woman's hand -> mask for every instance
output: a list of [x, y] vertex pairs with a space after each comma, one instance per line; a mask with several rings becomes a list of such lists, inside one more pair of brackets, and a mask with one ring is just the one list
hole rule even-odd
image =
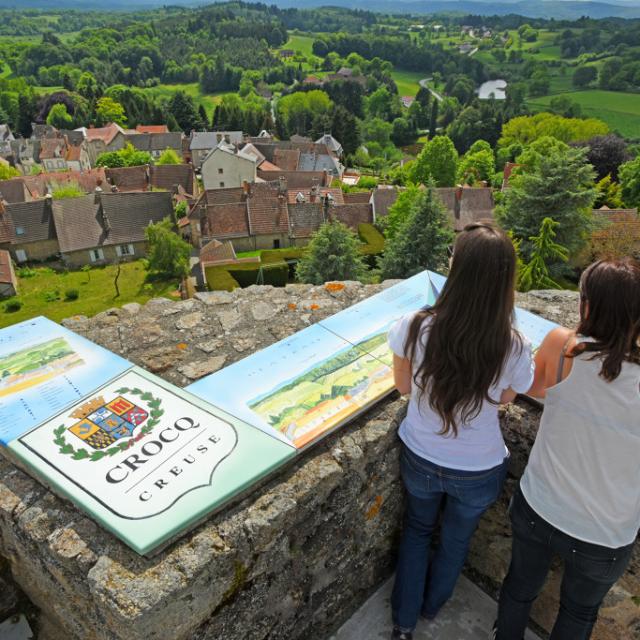
[[408, 395], [411, 391], [412, 372], [410, 359], [402, 358], [394, 354], [393, 364], [394, 382], [397, 389], [401, 395]]

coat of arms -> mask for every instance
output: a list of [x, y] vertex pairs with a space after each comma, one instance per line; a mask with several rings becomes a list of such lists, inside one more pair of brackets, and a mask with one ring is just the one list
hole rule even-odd
[[67, 429], [72, 433], [94, 449], [104, 449], [118, 440], [131, 437], [135, 428], [143, 423], [148, 417], [149, 413], [122, 396], [118, 396], [107, 404], [102, 396], [90, 400], [72, 412], [69, 416], [80, 420]]
[[[75, 409], [68, 416], [76, 420], [68, 427], [62, 424], [54, 430], [54, 441], [59, 447], [60, 454], [71, 456], [74, 460], [89, 459], [96, 462], [106, 455], [111, 456], [124, 451], [153, 429], [159, 422], [164, 412], [161, 406], [161, 400], [149, 392], [136, 388], [123, 387], [117, 390], [118, 396], [106, 402], [103, 396], [97, 396]], [[83, 447], [76, 448], [72, 443], [67, 442], [65, 435], [68, 432], [95, 451], [91, 452]], [[144, 408], [130, 398], [137, 395]], [[133, 433], [139, 427], [138, 433]]]

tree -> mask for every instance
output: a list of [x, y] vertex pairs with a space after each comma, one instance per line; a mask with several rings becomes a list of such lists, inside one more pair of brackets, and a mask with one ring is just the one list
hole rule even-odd
[[551, 99], [549, 105], [550, 111], [558, 115], [569, 118], [580, 118], [582, 111], [580, 104], [572, 100], [567, 96], [556, 96]]
[[548, 217], [559, 223], [558, 242], [567, 248], [571, 256], [578, 254], [585, 244], [592, 227], [592, 209], [596, 194], [593, 182], [594, 170], [586, 161], [586, 149], [570, 148], [565, 145], [548, 147], [545, 154], [530, 153], [529, 162], [510, 178], [509, 188], [504, 195], [504, 202], [496, 207], [495, 216], [504, 229], [512, 231], [514, 237], [521, 241], [522, 256], [525, 261], [530, 259], [534, 248], [531, 239], [538, 234], [544, 219]]
[[173, 222], [166, 217], [163, 221], [148, 225], [145, 230], [145, 237], [148, 243], [147, 270], [151, 273], [162, 277], [177, 278], [183, 278], [189, 274], [190, 266], [191, 246], [173, 231]]
[[202, 122], [196, 108], [193, 98], [183, 91], [176, 91], [169, 101], [167, 107], [168, 111], [175, 119], [181, 130], [188, 134], [194, 129], [203, 129], [207, 124]]
[[453, 241], [454, 234], [450, 226], [447, 211], [435, 192], [434, 186], [431, 181], [426, 190], [419, 193], [411, 207], [408, 216], [393, 237], [387, 241], [384, 253], [379, 262], [383, 278], [407, 278], [426, 269], [439, 270], [446, 266], [448, 249]]
[[331, 133], [342, 145], [344, 153], [348, 155], [355, 153], [361, 142], [361, 138], [359, 124], [357, 118], [349, 110], [339, 105], [335, 105], [332, 116]]
[[581, 88], [585, 88], [597, 79], [598, 75], [597, 68], [593, 66], [580, 66], [575, 71], [572, 78], [572, 82], [575, 87]]
[[82, 74], [77, 83], [76, 88], [77, 92], [88, 100], [94, 100], [98, 94], [98, 85], [95, 77], [92, 73], [87, 71]]
[[102, 153], [97, 157], [96, 164], [98, 166], [111, 168], [137, 166], [145, 165], [153, 163], [153, 158], [149, 152], [136, 150], [130, 142], [124, 148], [118, 151]]
[[127, 118], [123, 106], [112, 98], [107, 96], [104, 96], [96, 102], [96, 122], [101, 126], [111, 123], [122, 125], [126, 122]]
[[434, 99], [432, 105], [430, 118], [429, 125], [429, 134], [430, 138], [434, 138], [437, 134], [437, 126], [439, 111], [439, 100]]
[[492, 150], [482, 149], [475, 152], [469, 151], [460, 161], [458, 168], [458, 181], [467, 184], [472, 185], [484, 181], [489, 182], [493, 177], [496, 171], [494, 155]]
[[414, 143], [417, 137], [417, 130], [411, 121], [406, 118], [397, 118], [392, 122], [393, 130], [391, 136], [393, 143], [397, 146], [404, 146]]
[[458, 158], [458, 154], [450, 138], [446, 136], [437, 136], [425, 144], [414, 164], [412, 174], [413, 181], [417, 183], [426, 183], [431, 177], [437, 187], [450, 187], [455, 185]]
[[636, 158], [621, 165], [619, 169], [619, 178], [622, 189], [622, 196], [625, 204], [629, 207], [640, 207], [640, 154]]
[[157, 165], [176, 165], [182, 163], [182, 159], [176, 152], [176, 151], [168, 147], [160, 156], [156, 162]]
[[345, 225], [337, 221], [331, 221], [322, 225], [312, 237], [303, 256], [298, 263], [296, 270], [296, 278], [301, 282], [319, 285], [327, 281], [340, 280], [361, 280], [367, 271], [360, 250], [360, 243], [354, 232]]
[[569, 251], [563, 246], [554, 241], [556, 235], [555, 230], [559, 223], [546, 216], [542, 221], [539, 234], [529, 238], [533, 246], [529, 262], [524, 265], [519, 273], [518, 286], [519, 290], [525, 292], [534, 289], [558, 289], [563, 288], [550, 277], [549, 264], [568, 261]]
[[19, 171], [13, 167], [9, 165], [6, 161], [0, 161], [0, 180], [5, 180], [11, 178], [16, 177], [21, 175]]
[[596, 183], [597, 197], [594, 206], [594, 208], [598, 209], [604, 206], [611, 209], [619, 209], [623, 207], [622, 192], [621, 185], [613, 181], [611, 175], [609, 174]]
[[67, 110], [67, 108], [63, 103], [53, 104], [46, 119], [46, 123], [58, 129], [70, 129], [73, 123], [73, 119]]
[[628, 149], [626, 141], [622, 138], [614, 134], [609, 134], [602, 136], [596, 136], [587, 140], [585, 144], [588, 148], [587, 157], [588, 161], [593, 165], [596, 171], [598, 179], [602, 179], [609, 174], [613, 180], [618, 180], [618, 170], [621, 165], [631, 159]]
[[417, 199], [421, 192], [421, 190], [417, 185], [409, 184], [406, 189], [399, 191], [396, 200], [390, 208], [386, 217], [381, 218], [384, 230], [384, 235], [387, 240], [391, 240], [409, 217], [413, 207]]

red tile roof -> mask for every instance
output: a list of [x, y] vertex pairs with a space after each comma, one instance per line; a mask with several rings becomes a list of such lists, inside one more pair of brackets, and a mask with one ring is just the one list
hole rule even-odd
[[[298, 203], [298, 195], [301, 193], [304, 197], [304, 202], [312, 203], [311, 187], [304, 188], [290, 189], [288, 191], [288, 201], [290, 204], [294, 204]], [[336, 188], [318, 187], [318, 196], [325, 197], [329, 194], [331, 195], [335, 204], [339, 204], [341, 205], [345, 203], [343, 192], [340, 188]]]
[[5, 284], [11, 284], [16, 285], [16, 280], [10, 255], [8, 251], [4, 250], [0, 250], [0, 283]]
[[136, 131], [140, 133], [169, 133], [169, 128], [165, 125], [136, 125]]
[[273, 164], [267, 160], [264, 160], [260, 165], [259, 169], [262, 171], [281, 171], [280, 167], [279, 167], [274, 164]]
[[263, 234], [288, 233], [288, 214], [286, 201], [284, 197], [280, 198], [278, 194], [278, 187], [272, 183], [257, 183], [252, 186], [251, 197], [247, 199], [247, 208], [252, 234], [258, 235]]
[[286, 170], [293, 171], [297, 170], [300, 157], [300, 151], [297, 149], [288, 149], [276, 148], [273, 155], [273, 163], [281, 169]]
[[220, 238], [231, 237], [247, 237], [250, 235], [246, 208], [246, 203], [234, 203], [236, 204], [213, 205], [207, 206], [205, 223], [202, 229], [203, 236]]

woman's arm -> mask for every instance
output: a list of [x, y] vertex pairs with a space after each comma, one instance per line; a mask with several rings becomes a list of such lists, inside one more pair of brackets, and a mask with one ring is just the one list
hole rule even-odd
[[[557, 372], [561, 354], [564, 347], [568, 339], [575, 333], [569, 329], [563, 327], [559, 327], [549, 332], [543, 341], [535, 356], [535, 372], [534, 381], [526, 394], [533, 397], [544, 398], [546, 393], [546, 389], [557, 383]], [[567, 374], [567, 365], [570, 370], [570, 364], [565, 361], [564, 378]]]
[[400, 394], [405, 395], [411, 393], [411, 386], [412, 374], [410, 359], [402, 358], [394, 354], [393, 364], [394, 380], [395, 385]]

